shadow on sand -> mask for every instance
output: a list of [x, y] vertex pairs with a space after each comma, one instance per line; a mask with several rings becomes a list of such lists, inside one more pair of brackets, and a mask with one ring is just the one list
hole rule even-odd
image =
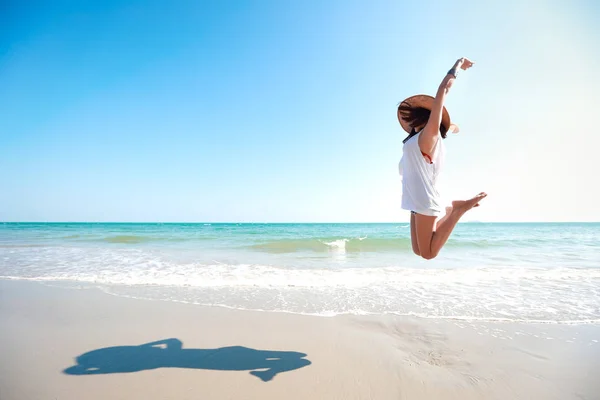
[[249, 370], [251, 374], [266, 382], [274, 378], [276, 374], [301, 368], [311, 364], [309, 360], [304, 358], [306, 354], [297, 352], [260, 350], [238, 346], [225, 347], [213, 349], [184, 349], [180, 340], [172, 338], [135, 346], [122, 346], [102, 348], [85, 353], [76, 358], [77, 365], [66, 368], [63, 372], [69, 375], [87, 375], [136, 372], [146, 370], [161, 368], [181, 368], [235, 371], [242, 371]]

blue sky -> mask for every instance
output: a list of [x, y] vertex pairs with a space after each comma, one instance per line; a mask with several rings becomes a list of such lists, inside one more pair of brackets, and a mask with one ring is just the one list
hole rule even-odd
[[457, 58], [465, 55], [475, 61], [475, 67], [459, 77], [446, 103], [462, 134], [447, 139], [448, 157], [444, 192], [450, 200], [488, 191], [489, 197], [469, 219], [489, 221], [600, 221], [600, 193], [596, 159], [600, 143], [597, 131], [600, 53], [599, 7], [590, 1], [479, 2], [458, 0], [445, 2], [361, 1], [185, 1], [177, 2], [137, 1], [7, 2], [0, 14], [0, 185], [0, 221], [194, 221], [319, 222], [406, 221], [409, 215], [400, 209], [401, 190], [397, 166], [404, 136], [394, 114], [398, 102], [414, 93], [434, 93], [441, 79]]

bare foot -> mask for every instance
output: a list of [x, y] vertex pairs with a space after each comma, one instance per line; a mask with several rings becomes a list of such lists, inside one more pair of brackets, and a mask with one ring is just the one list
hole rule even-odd
[[487, 193], [482, 192], [474, 197], [468, 200], [458, 200], [452, 202], [452, 207], [454, 212], [458, 212], [462, 214], [471, 209], [479, 206], [479, 201], [486, 197]]

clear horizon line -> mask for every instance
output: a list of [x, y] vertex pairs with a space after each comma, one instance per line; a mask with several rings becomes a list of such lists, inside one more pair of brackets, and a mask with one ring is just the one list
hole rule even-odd
[[[358, 222], [322, 221], [303, 222], [283, 221], [274, 222], [264, 221], [0, 221], [0, 224], [15, 224], [19, 223], [28, 224], [81, 224], [85, 223], [92, 224], [385, 224], [408, 223], [410, 221], [366, 222]], [[600, 223], [600, 221], [458, 221], [462, 224], [470, 223], [475, 224], [483, 223], [514, 224], [553, 223], [557, 224], [564, 223], [587, 223], [591, 224]]]

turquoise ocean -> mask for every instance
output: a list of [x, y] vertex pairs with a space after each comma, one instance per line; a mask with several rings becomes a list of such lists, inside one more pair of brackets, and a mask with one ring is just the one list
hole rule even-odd
[[412, 254], [408, 223], [372, 224], [329, 224], [103, 223], [0, 223], [0, 279], [41, 281], [46, 284], [75, 288], [96, 287], [112, 295], [243, 309], [330, 316], [341, 314], [395, 314], [434, 318], [567, 324], [600, 323], [600, 223], [467, 223], [459, 224], [437, 260], [427, 261]]

